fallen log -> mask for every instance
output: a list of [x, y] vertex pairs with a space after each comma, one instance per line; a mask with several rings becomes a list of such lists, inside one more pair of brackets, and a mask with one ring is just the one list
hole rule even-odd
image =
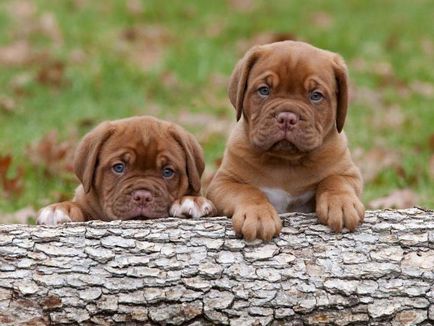
[[109, 324], [130, 322], [134, 324], [159, 324], [314, 325], [320, 324], [333, 325], [361, 324], [430, 325], [434, 322], [434, 212], [414, 208], [405, 210], [368, 211], [364, 224], [353, 233], [336, 234], [318, 223], [314, 215], [302, 214], [282, 215], [284, 227], [280, 236], [269, 243], [257, 242], [247, 243], [235, 236], [229, 219], [222, 217], [192, 220], [168, 218], [156, 221], [100, 222], [75, 223], [54, 227], [44, 226], [0, 225], [0, 325], [26, 323], [33, 325], [54, 323]]

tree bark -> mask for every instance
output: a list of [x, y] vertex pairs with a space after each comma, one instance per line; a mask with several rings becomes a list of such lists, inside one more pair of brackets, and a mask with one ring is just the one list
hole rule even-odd
[[235, 236], [229, 219], [222, 217], [192, 220], [170, 218], [152, 221], [100, 222], [75, 223], [54, 227], [42, 226], [0, 225], [0, 325], [26, 323], [33, 325], [53, 323], [107, 324], [131, 322], [135, 324], [172, 324], [301, 325], [345, 325], [349, 324], [394, 325], [431, 325], [434, 321], [434, 212], [414, 208], [409, 210], [367, 212], [365, 223], [353, 233], [334, 234], [311, 214], [287, 214], [282, 216], [284, 226], [279, 237], [268, 243], [258, 241], [247, 243]]

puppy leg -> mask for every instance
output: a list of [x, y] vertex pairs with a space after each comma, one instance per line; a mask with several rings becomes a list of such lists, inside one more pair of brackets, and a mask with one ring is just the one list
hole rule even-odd
[[361, 190], [361, 179], [356, 177], [342, 176], [330, 176], [322, 181], [318, 187], [316, 195], [316, 213], [321, 223], [328, 225], [334, 232], [340, 232], [344, 226], [345, 227], [352, 231], [360, 224], [363, 222], [365, 211], [364, 205], [363, 205], [358, 196]]
[[214, 216], [217, 212], [216, 208], [212, 202], [204, 197], [200, 196], [183, 196], [180, 200], [176, 200], [172, 205], [169, 212], [171, 216], [178, 217], [186, 217], [197, 218], [207, 216]]
[[37, 220], [37, 224], [48, 225], [55, 225], [68, 222], [80, 222], [85, 221], [84, 215], [81, 208], [74, 202], [70, 201], [66, 201], [64, 202], [58, 203], [47, 206], [41, 209], [38, 213]]
[[282, 226], [281, 220], [276, 211], [264, 194], [257, 188], [253, 186], [245, 184], [240, 184], [226, 178], [225, 179], [217, 177], [213, 181], [209, 189], [209, 197], [215, 204], [219, 213], [229, 216], [232, 216], [233, 226], [236, 233], [243, 236], [248, 241], [259, 239], [268, 241], [280, 233]]

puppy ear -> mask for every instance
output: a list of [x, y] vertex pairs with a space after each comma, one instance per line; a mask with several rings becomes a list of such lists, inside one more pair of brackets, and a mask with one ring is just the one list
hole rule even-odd
[[180, 145], [184, 151], [186, 158], [186, 162], [187, 174], [189, 182], [189, 194], [194, 195], [200, 194], [201, 184], [201, 177], [203, 173], [205, 168], [205, 164], [203, 152], [202, 148], [194, 136], [183, 129], [177, 125], [173, 125], [173, 130], [172, 128], [171, 133], [174, 138]]
[[230, 78], [228, 90], [229, 99], [236, 110], [237, 121], [240, 119], [243, 111], [243, 105], [244, 97], [247, 86], [247, 80], [251, 69], [259, 57], [260, 55], [259, 46], [255, 46], [247, 52], [243, 58], [239, 60], [234, 69]]
[[334, 61], [334, 70], [337, 88], [336, 86], [337, 109], [336, 116], [336, 126], [339, 133], [342, 131], [345, 121], [347, 113], [348, 107], [349, 96], [348, 95], [348, 71], [345, 63], [341, 56], [335, 54]]
[[85, 193], [89, 192], [92, 186], [96, 168], [98, 163], [98, 157], [101, 150], [102, 146], [113, 133], [114, 131], [114, 126], [109, 122], [103, 122], [90, 132], [86, 134], [78, 146], [74, 156], [74, 171], [76, 175], [81, 182]]

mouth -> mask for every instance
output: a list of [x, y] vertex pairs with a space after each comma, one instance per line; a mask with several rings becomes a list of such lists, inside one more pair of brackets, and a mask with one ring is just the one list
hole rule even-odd
[[293, 152], [298, 151], [297, 147], [291, 142], [286, 139], [281, 139], [276, 142], [271, 146], [271, 150], [274, 151], [278, 151]]
[[157, 219], [166, 217], [170, 216], [169, 215], [168, 209], [167, 211], [159, 210], [153, 210], [152, 208], [148, 207], [137, 207], [135, 208], [130, 210], [130, 211], [123, 215], [122, 219], [125, 220], [144, 220]]

